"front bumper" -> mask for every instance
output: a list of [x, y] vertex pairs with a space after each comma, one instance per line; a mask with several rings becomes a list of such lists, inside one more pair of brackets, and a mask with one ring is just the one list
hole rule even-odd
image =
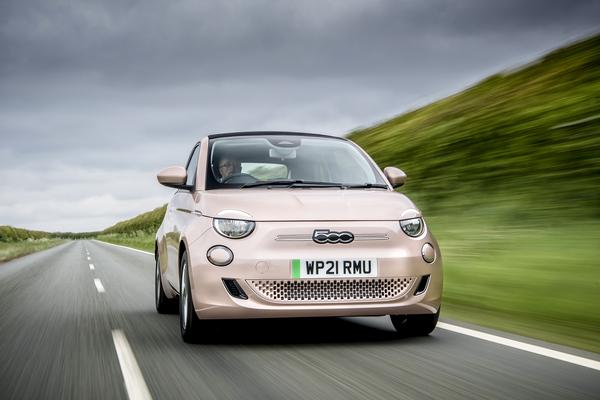
[[[442, 262], [437, 242], [427, 230], [418, 238], [410, 238], [402, 232], [397, 221], [354, 222], [333, 222], [294, 222], [292, 227], [287, 223], [278, 222], [258, 223], [254, 232], [247, 238], [236, 240], [226, 239], [210, 229], [188, 245], [193, 304], [200, 319], [231, 319], [285, 317], [350, 316], [370, 316], [392, 314], [435, 314], [440, 307], [442, 291]], [[297, 299], [271, 295], [260, 288], [275, 286], [279, 283], [288, 286], [303, 280], [292, 280], [291, 260], [300, 258], [319, 259], [343, 258], [350, 259], [378, 258], [378, 278], [334, 278], [339, 283], [329, 286], [338, 288], [347, 284], [353, 287], [373, 285], [375, 280], [382, 281], [400, 280], [403, 286], [391, 295], [372, 298], [356, 298], [351, 296], [335, 299], [311, 298]], [[293, 233], [309, 233], [322, 226], [334, 230], [350, 230], [359, 235], [377, 233], [380, 239], [358, 241], [348, 244], [318, 244], [308, 240], [282, 241], [275, 240], [278, 236]], [[210, 263], [206, 256], [207, 249], [215, 245], [224, 245], [231, 249], [234, 255], [233, 263], [220, 268]], [[236, 298], [225, 288], [224, 279], [234, 279], [247, 296], [247, 299]], [[437, 257], [433, 263], [425, 262], [421, 254], [422, 245], [430, 242], [434, 247]], [[423, 276], [430, 276], [426, 289], [418, 294], [414, 294]]]

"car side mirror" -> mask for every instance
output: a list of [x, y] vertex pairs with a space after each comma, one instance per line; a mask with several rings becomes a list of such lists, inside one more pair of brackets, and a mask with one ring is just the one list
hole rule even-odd
[[187, 175], [186, 169], [180, 166], [171, 166], [160, 171], [157, 177], [159, 183], [165, 186], [169, 187], [178, 188], [182, 188], [186, 187]]
[[398, 168], [389, 166], [385, 168], [383, 172], [385, 176], [388, 180], [391, 185], [395, 188], [404, 185], [407, 179], [407, 175], [403, 171]]

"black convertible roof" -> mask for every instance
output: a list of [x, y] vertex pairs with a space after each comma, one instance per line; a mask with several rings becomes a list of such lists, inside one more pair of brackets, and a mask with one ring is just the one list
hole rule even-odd
[[342, 137], [321, 134], [311, 133], [298, 132], [276, 131], [249, 131], [245, 132], [238, 132], [220, 133], [207, 135], [209, 139], [225, 137], [253, 136], [293, 136], [321, 137], [326, 138], [336, 139], [343, 140], [348, 140]]

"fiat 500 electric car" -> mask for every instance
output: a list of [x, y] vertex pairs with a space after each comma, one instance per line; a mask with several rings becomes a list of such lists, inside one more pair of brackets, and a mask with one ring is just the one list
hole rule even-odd
[[248, 132], [209, 135], [195, 145], [185, 167], [177, 166], [166, 168], [158, 174], [158, 181], [165, 186], [176, 188], [156, 237], [155, 299], [158, 312], [165, 313], [179, 309], [181, 334], [184, 341], [195, 341], [202, 337], [209, 320], [278, 317], [353, 316], [374, 316], [389, 315], [396, 330], [403, 335], [427, 335], [435, 328], [440, 311], [442, 288], [442, 262], [439, 248], [419, 210], [406, 196], [393, 190], [405, 183], [406, 175], [398, 168], [388, 167], [382, 172], [368, 155], [354, 143], [343, 138], [314, 134], [283, 132]]

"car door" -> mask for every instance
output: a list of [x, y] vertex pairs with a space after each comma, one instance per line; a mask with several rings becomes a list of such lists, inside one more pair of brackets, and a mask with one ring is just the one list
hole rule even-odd
[[165, 276], [172, 287], [179, 291], [179, 248], [183, 231], [190, 222], [194, 208], [194, 200], [193, 196], [196, 186], [196, 178], [200, 145], [198, 144], [193, 149], [186, 165], [187, 175], [186, 188], [177, 190], [170, 203], [167, 210], [170, 227], [167, 237], [168, 267]]

